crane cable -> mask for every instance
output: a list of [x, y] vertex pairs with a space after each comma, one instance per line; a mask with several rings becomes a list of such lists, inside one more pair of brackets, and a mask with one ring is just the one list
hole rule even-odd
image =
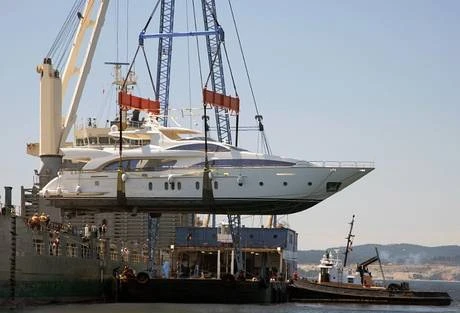
[[[202, 88], [203, 86], [203, 77], [202, 68], [200, 51], [199, 46], [199, 42], [198, 37], [196, 37], [196, 41], [197, 51], [198, 62], [200, 77], [200, 81]], [[198, 29], [197, 24], [197, 20], [195, 6], [195, 0], [193, 0], [192, 3], [193, 12], [194, 18], [194, 23], [195, 31], [196, 33]]]
[[267, 154], [271, 154], [271, 149], [269, 145], [268, 140], [264, 131], [264, 127], [262, 123], [262, 116], [259, 111], [253, 88], [251, 79], [249, 73], [245, 55], [243, 49], [242, 44], [237, 25], [234, 12], [232, 7], [231, 0], [227, 0], [229, 5], [232, 17], [233, 23], [237, 37], [239, 46], [243, 61], [247, 78], [256, 112], [256, 116], [255, 117], [259, 124], [259, 128], [264, 144]]
[[62, 38], [64, 35], [64, 33], [68, 31], [69, 27], [68, 25], [71, 23], [73, 18], [75, 17], [79, 7], [80, 6], [82, 1], [79, 2], [75, 2], [64, 23], [58, 33], [49, 51], [46, 56], [51, 57], [59, 48], [59, 47], [62, 43]]
[[237, 25], [232, 5], [230, 0], [228, 0], [229, 5], [235, 30], [239, 44], [240, 52], [241, 53], [245, 69], [246, 74], [251, 92], [251, 93], [255, 107], [256, 113], [257, 115], [261, 115], [259, 113], [258, 107], [253, 88], [251, 79], [250, 78], [247, 64], [245, 56], [243, 49], [242, 44]]
[[[152, 77], [147, 60], [147, 59], [144, 48], [143, 43], [141, 45], [140, 41], [139, 44], [135, 53], [132, 61], [128, 70], [122, 86], [122, 91], [126, 86], [126, 85], [128, 78], [136, 59], [140, 48], [142, 47], [143, 52], [145, 60], [147, 63], [150, 78], [154, 92], [155, 92], [155, 88]], [[141, 32], [142, 34], [145, 33], [159, 5], [161, 0], [157, 0], [157, 1], [144, 27]]]
[[58, 33], [51, 47], [46, 56], [48, 58], [57, 58], [56, 67], [59, 71], [62, 69], [64, 57], [69, 53], [71, 47], [72, 41], [77, 30], [80, 20], [84, 18], [81, 14], [81, 12], [84, 6], [84, 0], [80, 0], [75, 2], [68, 15], [64, 23]]

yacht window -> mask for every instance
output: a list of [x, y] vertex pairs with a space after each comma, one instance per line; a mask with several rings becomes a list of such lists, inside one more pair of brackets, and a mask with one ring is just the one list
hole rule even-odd
[[283, 181], [283, 185], [286, 186], [289, 184], [285, 181], [284, 183]]
[[[177, 146], [172, 147], [167, 150], [190, 150], [205, 151], [205, 144], [203, 143], [195, 143], [191, 144], [188, 144]], [[227, 148], [218, 144], [208, 143], [208, 152], [227, 152], [231, 150]]]
[[80, 170], [88, 163], [85, 161], [74, 161], [67, 159], [63, 159], [63, 162], [61, 168], [63, 170]]
[[214, 181], [214, 189], [218, 189], [218, 181]]
[[[160, 171], [174, 167], [178, 160], [158, 159], [142, 159], [144, 160], [136, 159], [132, 159], [130, 160], [122, 160], [122, 168], [126, 171]], [[119, 165], [119, 161], [117, 160], [105, 166], [103, 170], [109, 171], [113, 171], [118, 170]]]
[[167, 190], [169, 189], [169, 184], [170, 183], [166, 182], [164, 184], [164, 189]]
[[[122, 160], [122, 166], [123, 170], [128, 171], [137, 169], [137, 164], [141, 161], [139, 160], [134, 159], [132, 160]], [[119, 165], [119, 161], [117, 160], [104, 167], [104, 170], [109, 171], [119, 170], [118, 169]]]
[[264, 184], [263, 180], [262, 182], [261, 180], [259, 183], [260, 186], [263, 186]]
[[171, 182], [170, 184], [171, 186], [171, 190], [175, 190], [175, 182]]
[[[279, 166], [291, 166], [295, 165], [295, 163], [283, 161], [274, 160], [258, 159], [218, 159], [214, 160], [210, 160], [209, 165], [213, 167], [255, 167], [274, 166], [272, 167]], [[204, 161], [196, 164], [192, 165], [192, 167], [200, 168], [204, 168]]]
[[140, 160], [138, 164], [137, 165], [137, 170], [150, 171], [160, 171], [174, 167], [177, 162], [177, 160], [165, 159], [143, 159], [145, 160]]
[[148, 188], [149, 190], [153, 190], [153, 183], [151, 182], [148, 183]]
[[83, 146], [84, 144], [83, 139], [76, 139], [76, 145], [79, 146]]
[[180, 190], [181, 190], [181, 182], [177, 182], [177, 189]]
[[196, 181], [195, 184], [196, 189], [199, 190], [200, 188], [200, 182]]
[[327, 182], [326, 187], [326, 191], [329, 192], [337, 192], [339, 189], [341, 185], [341, 182]]
[[94, 145], [97, 144], [97, 137], [89, 137], [89, 140], [90, 144]]

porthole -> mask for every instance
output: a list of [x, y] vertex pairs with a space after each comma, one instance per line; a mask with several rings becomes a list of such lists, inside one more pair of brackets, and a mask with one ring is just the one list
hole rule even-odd
[[289, 183], [285, 181], [284, 183], [283, 181], [283, 186], [287, 186], [288, 184]]
[[175, 182], [171, 182], [170, 184], [171, 186], [171, 190], [175, 190]]
[[308, 186], [311, 186], [312, 184], [312, 182], [308, 182]]
[[164, 184], [164, 189], [167, 190], [169, 189], [169, 184], [170, 183], [166, 182]]
[[181, 182], [177, 182], [177, 189], [180, 190], [181, 190]]
[[265, 185], [264, 184], [263, 181], [260, 181], [259, 184], [261, 186]]
[[218, 189], [218, 181], [214, 181], [214, 189]]
[[195, 187], [197, 191], [198, 190], [200, 189], [200, 184], [197, 180], [195, 183]]
[[273, 237], [275, 239], [279, 236], [276, 234], [274, 234]]
[[148, 188], [150, 191], [153, 190], [153, 183], [151, 182], [148, 183]]

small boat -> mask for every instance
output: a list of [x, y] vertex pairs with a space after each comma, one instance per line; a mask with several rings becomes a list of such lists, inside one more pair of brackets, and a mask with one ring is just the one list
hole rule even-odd
[[[346, 266], [347, 257], [351, 247], [353, 237], [352, 232], [354, 221], [354, 215], [351, 224], [350, 231], [347, 237], [347, 246], [343, 263], [339, 257], [338, 250], [334, 251], [328, 250], [323, 256], [320, 262], [318, 280], [303, 279], [297, 280], [291, 280], [288, 287], [289, 301], [294, 302], [337, 302], [360, 303], [388, 304], [411, 305], [435, 305], [442, 306], [451, 304], [452, 299], [447, 292], [415, 291], [411, 290], [408, 282], [395, 283], [393, 282], [387, 284], [385, 280], [377, 247], [376, 250], [376, 255], [361, 263], [357, 264], [356, 269], [348, 268]], [[380, 267], [383, 279], [383, 285], [378, 285], [373, 281], [371, 272], [368, 270], [368, 266], [377, 261], [380, 263]]]

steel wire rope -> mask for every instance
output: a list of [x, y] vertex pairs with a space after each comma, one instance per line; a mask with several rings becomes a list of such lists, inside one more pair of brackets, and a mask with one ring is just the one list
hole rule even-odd
[[144, 46], [142, 46], [142, 49], [143, 53], [147, 68], [149, 76], [149, 77], [152, 87], [155, 96], [156, 93], [156, 90], [153, 79], [152, 74], [150, 68], [150, 67], [147, 56], [145, 52]]
[[237, 25], [232, 5], [230, 0], [228, 0], [229, 5], [235, 30], [237, 37], [239, 46], [243, 61], [248, 82], [253, 100], [255, 106], [256, 114], [260, 116], [259, 112], [258, 107], [253, 88], [251, 78], [250, 80], [249, 72], [247, 64], [245, 55], [243, 49], [242, 44]]
[[57, 48], [56, 53], [57, 60], [56, 64], [56, 68], [58, 69], [62, 69], [61, 66], [65, 56], [69, 53], [69, 49], [72, 41], [76, 32], [78, 25], [78, 21], [75, 19], [71, 21], [69, 25], [62, 35], [61, 42]]
[[231, 77], [232, 82], [236, 97], [238, 97], [238, 93], [236, 87], [235, 81], [233, 73], [229, 59], [228, 54], [226, 47], [225, 41], [223, 44], [225, 57], [226, 57], [227, 64], [229, 68], [229, 72]]
[[104, 95], [105, 95], [104, 99], [104, 103], [101, 107], [100, 105], [98, 112], [96, 116], [97, 119], [102, 119], [109, 116], [108, 111], [109, 110], [111, 106], [109, 103], [109, 99], [112, 98], [113, 92], [113, 88], [114, 88], [113, 84], [110, 84], [110, 85], [107, 93], [105, 87], [103, 90]]
[[[187, 61], [188, 81], [188, 99], [189, 103], [188, 104], [189, 108], [189, 112], [191, 112], [192, 107], [191, 84], [191, 76], [190, 55], [190, 39], [187, 35]], [[186, 1], [186, 28], [188, 34], [189, 32], [189, 8], [188, 1]], [[190, 113], [189, 123], [189, 127], [192, 128], [192, 117]]]
[[[144, 50], [143, 45], [143, 43], [139, 42], [139, 44], [136, 50], [135, 54], [128, 70], [125, 78], [123, 82], [122, 89], [123, 90], [126, 86], [127, 81], [129, 77], [129, 73], [130, 73], [137, 57], [137, 55], [141, 46], [142, 46], [143, 50]], [[148, 27], [152, 19], [154, 14], [156, 11], [161, 0], [157, 0], [157, 1], [145, 25], [141, 32], [141, 34], [144, 34]], [[145, 51], [144, 51], [144, 55], [145, 55]]]
[[261, 124], [262, 117], [259, 112], [259, 111], [254, 91], [251, 78], [250, 77], [246, 59], [243, 48], [235, 16], [232, 5], [230, 0], [228, 0], [229, 5], [235, 30], [237, 37], [241, 55], [242, 55], [243, 62], [251, 93], [256, 112], [256, 118], [259, 123], [259, 128], [266, 152], [270, 155], [272, 154], [271, 149], [269, 145], [267, 136], [265, 134], [262, 123]]
[[[198, 37], [195, 37], [196, 41], [197, 52], [198, 62], [200, 77], [200, 85], [202, 89], [204, 87], [203, 83], [203, 79], [202, 68], [200, 51], [199, 46], [199, 42]], [[195, 4], [195, 0], [193, 0], [192, 3], [193, 12], [194, 18], [194, 22], [195, 32], [198, 30], [197, 26], [196, 13]]]
[[[68, 25], [75, 14], [77, 12], [78, 1], [76, 1], [72, 7], [69, 13], [59, 31], [57, 35], [46, 56], [46, 57], [50, 57], [54, 54], [56, 49], [57, 49], [57, 46], [61, 44], [61, 36], [62, 38], [64, 32], [67, 31]], [[82, 0], [80, 0], [81, 4]]]
[[68, 24], [66, 28], [68, 29], [62, 34], [66, 37], [61, 38], [60, 52], [60, 56], [56, 66], [57, 70], [62, 70], [61, 65], [64, 59], [64, 57], [68, 55], [72, 45], [72, 42], [74, 38], [81, 20], [78, 14], [83, 7], [83, 2], [80, 2], [79, 6], [76, 9], [77, 12], [73, 12], [73, 19], [69, 20], [70, 25]]

